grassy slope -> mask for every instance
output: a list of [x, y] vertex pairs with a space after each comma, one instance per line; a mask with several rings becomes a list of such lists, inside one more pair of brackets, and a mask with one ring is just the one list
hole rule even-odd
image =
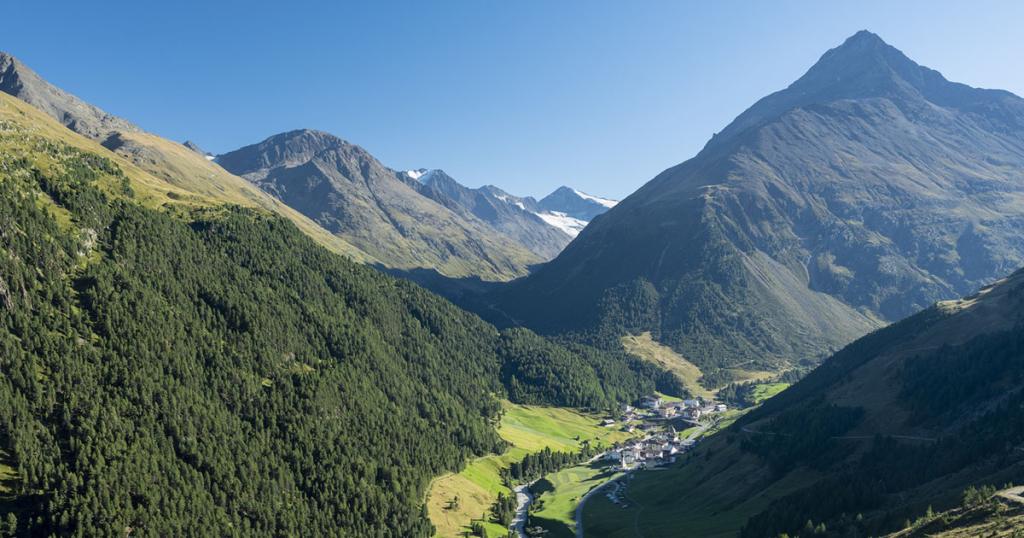
[[[672, 372], [693, 395], [706, 399], [714, 399], [717, 390], [710, 390], [699, 384], [703, 373], [700, 368], [671, 348], [656, 341], [652, 337], [650, 332], [644, 332], [638, 335], [627, 335], [620, 338], [625, 351]], [[773, 377], [777, 373], [739, 368], [727, 368], [736, 381], [762, 381]]]
[[[548, 538], [570, 537], [575, 536], [575, 511], [581, 498], [592, 489], [622, 474], [604, 469], [604, 465], [599, 462], [594, 465], [584, 465], [572, 467], [546, 476], [534, 489], [541, 492], [537, 499], [539, 509], [532, 516], [534, 523], [543, 523], [544, 528], [549, 530]], [[592, 502], [598, 497], [604, 498], [603, 495], [597, 495], [587, 502]]]
[[755, 404], [758, 404], [780, 393], [791, 385], [788, 383], [769, 383], [756, 385], [753, 390], [752, 398]]
[[373, 260], [342, 239], [334, 236], [309, 219], [267, 195], [244, 180], [231, 174], [180, 144], [147, 133], [133, 133], [123, 135], [135, 152], [114, 153], [92, 140], [71, 131], [43, 112], [8, 94], [0, 92], [0, 120], [12, 121], [48, 138], [110, 159], [121, 167], [130, 180], [138, 201], [149, 207], [158, 207], [166, 205], [209, 206], [230, 203], [247, 207], [260, 208], [277, 213], [294, 222], [302, 231], [333, 252], [345, 255], [358, 261], [369, 262]]
[[[428, 494], [427, 505], [431, 520], [437, 529], [437, 537], [459, 536], [472, 520], [480, 518], [489, 511], [499, 492], [507, 494], [511, 492], [502, 484], [499, 471], [528, 453], [539, 451], [546, 447], [559, 451], [577, 450], [580, 445], [576, 438], [609, 445], [630, 437], [627, 433], [599, 426], [599, 417], [580, 413], [569, 409], [518, 405], [506, 403], [504, 416], [497, 432], [512, 445], [505, 453], [476, 459], [469, 463], [463, 471], [438, 478], [432, 484]], [[506, 531], [499, 525], [491, 524], [488, 529], [491, 535], [503, 536]], [[445, 507], [455, 496], [459, 496], [459, 508], [450, 510]]]
[[991, 505], [971, 509], [957, 508], [936, 514], [932, 519], [922, 517], [909, 528], [887, 535], [887, 538], [972, 538], [980, 536], [998, 538], [1015, 538], [1024, 535], [1024, 506], [1006, 501], [999, 501]]
[[668, 470], [637, 473], [626, 489], [629, 507], [625, 509], [613, 504], [601, 495], [593, 497], [585, 507], [583, 517], [586, 535], [613, 538], [630, 538], [644, 536], [698, 536], [712, 538], [734, 536], [749, 517], [764, 509], [773, 499], [788, 493], [807, 483], [809, 477], [801, 472], [792, 473], [759, 495], [746, 495], [757, 490], [755, 486], [763, 470], [745, 464], [750, 459], [740, 459], [737, 445], [719, 445], [709, 461], [704, 459], [705, 450], [698, 450], [693, 458]]
[[645, 332], [638, 335], [626, 335], [621, 338], [623, 346], [627, 352], [666, 369], [674, 374], [693, 395], [709, 399], [714, 397], [714, 393], [701, 386], [699, 381], [703, 374], [699, 368], [669, 347], [661, 344], [653, 339], [650, 332]]

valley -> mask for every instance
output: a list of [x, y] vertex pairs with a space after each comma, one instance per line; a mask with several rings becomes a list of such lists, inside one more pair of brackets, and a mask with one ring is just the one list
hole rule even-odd
[[[503, 11], [491, 24], [461, 24], [482, 14], [445, 5], [459, 25], [441, 25], [439, 12], [408, 18], [367, 16], [379, 6], [282, 10], [268, 27], [212, 4], [197, 19], [214, 21], [232, 39], [198, 55], [182, 24], [173, 32], [139, 25], [138, 46], [159, 35], [160, 55], [124, 48], [86, 56], [16, 41], [56, 81], [81, 79], [82, 95], [141, 120], [121, 118], [55, 85], [10, 53], [0, 52], [0, 536], [337, 536], [343, 538], [827, 538], [1024, 537], [1024, 294], [1024, 99], [1010, 92], [953, 82], [865, 29], [851, 34], [837, 12], [817, 19], [821, 31], [757, 34], [755, 26], [708, 24], [725, 37], [741, 29], [761, 38], [682, 40], [694, 5], [623, 40], [635, 10], [590, 27], [603, 5], [558, 21], [556, 3], [520, 20], [512, 6], [477, 6], [480, 12]], [[921, 59], [947, 55], [899, 32]], [[707, 126], [744, 100], [750, 105], [725, 125]], [[828, 40], [816, 62], [794, 51]], [[313, 26], [336, 15], [322, 31], [286, 32], [287, 25]], [[101, 68], [154, 77], [129, 83]], [[115, 28], [136, 15], [125, 11], [100, 22]], [[188, 141], [177, 142], [142, 127], [151, 123]], [[77, 43], [84, 51], [107, 42], [92, 36]], [[648, 55], [671, 57], [672, 63], [641, 63]], [[419, 168], [437, 159], [447, 168]]]

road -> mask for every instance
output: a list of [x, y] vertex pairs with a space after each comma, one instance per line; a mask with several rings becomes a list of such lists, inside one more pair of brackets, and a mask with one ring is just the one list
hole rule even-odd
[[1024, 504], [1024, 486], [1014, 487], [996, 492], [996, 496], [1020, 504]]
[[586, 493], [577, 506], [575, 513], [575, 518], [576, 538], [583, 538], [582, 512], [586, 502], [592, 495], [601, 490], [615, 481], [629, 476], [629, 472], [625, 475], [608, 481], [593, 488], [587, 493]]
[[[882, 435], [885, 437], [901, 440], [906, 440], [928, 442], [937, 442], [938, 438], [908, 435]], [[775, 436], [792, 437], [792, 434], [786, 434], [770, 432], [765, 432], [752, 429], [749, 427], [745, 426], [741, 428], [742, 432], [755, 435], [762, 435]], [[875, 439], [876, 435], [849, 435], [845, 436], [835, 436], [829, 437], [829, 439], [844, 440], [870, 440]]]
[[[610, 480], [593, 488], [586, 494], [581, 499], [576, 509], [574, 518], [575, 526], [576, 538], [583, 538], [584, 534], [582, 520], [583, 522], [583, 511], [585, 504], [593, 494], [603, 489], [617, 480], [622, 480], [628, 478], [633, 471], [629, 471], [624, 475]], [[690, 441], [694, 440], [705, 432], [708, 428], [717, 423], [697, 423], [698, 429], [692, 432], [685, 440]], [[644, 508], [634, 501], [640, 507], [634, 519], [634, 525], [639, 536], [638, 522], [639, 512]]]

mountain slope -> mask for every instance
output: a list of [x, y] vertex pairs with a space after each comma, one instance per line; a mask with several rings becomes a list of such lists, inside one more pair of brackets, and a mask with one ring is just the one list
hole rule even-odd
[[0, 51], [0, 91], [17, 97], [52, 116], [69, 128], [86, 136], [98, 140], [104, 140], [111, 132], [136, 132], [140, 129], [126, 120], [109, 114], [98, 108], [48, 83], [32, 70], [10, 55]]
[[932, 507], [938, 511], [960, 505], [965, 488], [1020, 483], [1024, 473], [1024, 391], [1024, 269], [966, 299], [942, 302], [920, 313], [855, 341], [788, 389], [740, 419], [733, 427], [707, 440], [693, 457], [671, 471], [640, 477], [629, 495], [646, 507], [636, 521], [633, 512], [624, 511], [602, 530], [610, 537], [635, 526], [648, 535], [658, 535], [666, 530], [704, 536], [802, 536], [808, 520], [828, 530], [830, 536], [875, 536], [902, 529], [906, 520], [915, 521]]
[[530, 209], [536, 202], [531, 199], [515, 197], [492, 185], [471, 189], [460, 184], [441, 170], [430, 170], [417, 177], [416, 189], [423, 195], [462, 215], [471, 215], [516, 240], [545, 261], [555, 257], [570, 241], [571, 237], [563, 231], [548, 224]]
[[[132, 180], [138, 197], [147, 199], [149, 204], [197, 205], [236, 204], [246, 207], [258, 207], [284, 216], [325, 247], [359, 261], [374, 263], [373, 258], [323, 229], [308, 218], [264, 193], [239, 177], [232, 175], [194, 151], [189, 151], [182, 145], [142, 131], [128, 121], [109, 114], [48, 83], [14, 57], [0, 51], [0, 93], [7, 111], [31, 117], [31, 123], [66, 143], [101, 154], [118, 162]], [[60, 133], [38, 117], [37, 111], [43, 112], [71, 130], [97, 142], [91, 145], [83, 139]], [[7, 95], [28, 103], [33, 107], [18, 107]], [[118, 153], [117, 157], [99, 147], [99, 143]]]
[[264, 211], [230, 204], [166, 204], [156, 193], [188, 193], [156, 178], [21, 101], [0, 94], [0, 384], [0, 515], [14, 535], [248, 535], [430, 536], [432, 530], [421, 506], [430, 477], [462, 467], [466, 458], [504, 448], [493, 429], [501, 396], [524, 403], [603, 408], [656, 389], [657, 371], [574, 343], [558, 344], [522, 330], [502, 332], [424, 290], [327, 252], [285, 220]]
[[497, 231], [471, 215], [460, 215], [417, 192], [415, 182], [405, 174], [385, 167], [365, 150], [327, 133], [309, 130], [298, 130], [273, 136], [261, 142], [217, 157], [216, 162], [225, 169], [246, 179], [372, 256], [387, 267], [395, 269], [431, 268], [451, 277], [479, 276], [489, 280], [505, 280], [525, 274], [527, 267], [542, 260], [511, 238]]
[[812, 361], [879, 325], [902, 318], [939, 299], [963, 295], [1024, 263], [1024, 127], [1024, 101], [1008, 92], [976, 89], [946, 81], [939, 73], [917, 65], [873, 34], [862, 31], [828, 53], [793, 85], [758, 102], [715, 137], [697, 156], [662, 173], [588, 226], [563, 253], [528, 278], [490, 299], [497, 311], [546, 332], [595, 329], [621, 333], [649, 330], [703, 368], [749, 362], [764, 368], [785, 368], [801, 360]]

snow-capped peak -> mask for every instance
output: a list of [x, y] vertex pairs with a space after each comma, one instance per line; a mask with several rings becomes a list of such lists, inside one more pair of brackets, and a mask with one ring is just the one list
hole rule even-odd
[[571, 189], [575, 194], [581, 198], [595, 202], [605, 207], [610, 208], [614, 207], [618, 202], [614, 200], [606, 199], [591, 195], [575, 189]]
[[550, 225], [562, 231], [571, 237], [575, 238], [588, 223], [585, 221], [566, 215], [564, 212], [552, 211], [534, 213], [545, 222]]
[[424, 168], [420, 169], [412, 170], [405, 171], [405, 174], [410, 178], [414, 180], [420, 180], [421, 177], [429, 171]]

